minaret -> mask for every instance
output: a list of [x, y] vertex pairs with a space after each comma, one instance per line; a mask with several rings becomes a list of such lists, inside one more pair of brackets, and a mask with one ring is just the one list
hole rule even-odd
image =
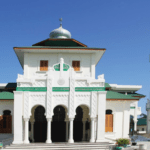
[[147, 133], [150, 133], [150, 100], [148, 98], [147, 101], [146, 105], [147, 117]]

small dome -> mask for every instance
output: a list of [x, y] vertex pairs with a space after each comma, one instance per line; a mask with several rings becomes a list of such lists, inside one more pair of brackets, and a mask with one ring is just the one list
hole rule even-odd
[[61, 24], [59, 28], [55, 29], [52, 31], [51, 30], [50, 37], [51, 38], [56, 38], [60, 39], [65, 38], [63, 39], [67, 38], [71, 38], [71, 33], [67, 30], [61, 27], [63, 26]]

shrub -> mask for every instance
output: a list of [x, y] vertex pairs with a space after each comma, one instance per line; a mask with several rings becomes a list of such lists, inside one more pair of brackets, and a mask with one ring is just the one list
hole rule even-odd
[[122, 146], [126, 144], [126, 145], [129, 144], [130, 144], [130, 140], [125, 138], [120, 138], [116, 140], [116, 144], [119, 144], [117, 145]]

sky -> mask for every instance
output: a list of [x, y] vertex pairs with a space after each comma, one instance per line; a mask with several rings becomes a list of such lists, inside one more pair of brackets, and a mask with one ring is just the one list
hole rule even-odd
[[96, 79], [99, 74], [104, 74], [105, 82], [112, 84], [127, 85], [142, 85], [142, 89], [139, 90], [138, 93], [146, 95], [146, 97], [139, 100], [138, 106], [141, 107], [142, 113], [147, 114], [145, 107], [148, 98], [150, 98], [150, 64], [149, 60], [150, 48], [150, 0], [134, 0], [130, 1], [124, 0], [72, 0], [57, 0], [53, 1], [49, 0], [28, 0], [24, 1], [16, 0], [0, 0], [0, 71], [0, 83], [16, 82], [18, 74], [23, 74], [23, 70], [12, 47], [19, 47], [28, 46], [49, 38], [49, 33], [60, 26], [59, 18], [63, 17], [62, 26], [71, 32], [72, 38], [77, 40], [89, 47], [106, 48], [106, 51], [96, 67]]

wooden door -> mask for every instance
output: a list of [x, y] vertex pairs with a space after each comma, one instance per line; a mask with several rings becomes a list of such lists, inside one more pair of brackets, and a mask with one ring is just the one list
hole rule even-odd
[[113, 132], [113, 114], [106, 114], [105, 121], [105, 132]]
[[12, 133], [12, 116], [6, 115], [2, 115], [4, 116], [0, 116], [0, 133]]

